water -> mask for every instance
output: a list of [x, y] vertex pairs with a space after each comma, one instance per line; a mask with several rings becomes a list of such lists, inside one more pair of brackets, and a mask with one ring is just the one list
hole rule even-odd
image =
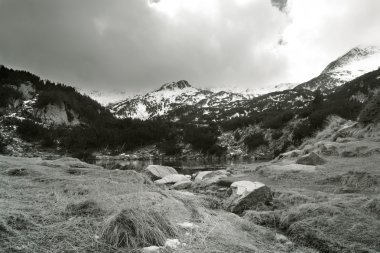
[[159, 165], [170, 166], [174, 168], [181, 174], [190, 175], [198, 171], [215, 170], [227, 169], [228, 167], [236, 165], [247, 164], [253, 163], [255, 161], [245, 160], [232, 160], [212, 161], [204, 160], [200, 161], [192, 160], [191, 161], [175, 160], [167, 161], [169, 160], [138, 160], [128, 161], [124, 160], [104, 159], [100, 159], [90, 162], [94, 164], [99, 165], [107, 169], [116, 169], [141, 171], [149, 165]]

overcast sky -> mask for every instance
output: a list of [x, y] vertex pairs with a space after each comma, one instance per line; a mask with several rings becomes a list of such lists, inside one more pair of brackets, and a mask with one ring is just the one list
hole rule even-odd
[[287, 82], [301, 82], [318, 75], [328, 63], [356, 45], [378, 43], [380, 35], [380, 0], [288, 0], [287, 6], [281, 10], [268, 0], [30, 0], [26, 1], [8, 0], [0, 0], [0, 64], [30, 71], [50, 80], [63, 82], [70, 85], [84, 88], [125, 90], [130, 92], [145, 91], [156, 88], [163, 83], [184, 79], [197, 87], [240, 86], [252, 89]]

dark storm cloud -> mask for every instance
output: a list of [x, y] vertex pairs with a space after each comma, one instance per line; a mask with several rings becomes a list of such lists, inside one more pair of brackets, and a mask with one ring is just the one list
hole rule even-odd
[[[163, 83], [182, 79], [186, 79], [196, 86], [210, 87], [215, 86], [238, 85], [250, 88], [291, 81], [295, 76], [303, 78], [322, 66], [329, 56], [320, 59], [316, 56], [313, 63], [304, 64], [305, 56], [312, 57], [321, 53], [311, 50], [318, 43], [319, 49], [336, 55], [343, 50], [331, 45], [338, 44], [340, 31], [330, 35], [337, 38], [316, 39], [311, 35], [318, 34], [325, 37], [332, 24], [324, 24], [323, 19], [304, 17], [303, 13], [314, 8], [302, 3], [307, 1], [249, 0], [109, 0], [32, 0], [26, 1], [0, 0], [0, 64], [31, 71], [50, 79], [81, 87], [100, 89], [121, 89], [131, 91], [152, 89]], [[359, 29], [365, 38], [362, 25], [368, 25], [378, 5], [374, 1], [366, 0], [372, 3], [371, 16], [359, 12], [354, 18], [360, 20], [364, 18], [367, 22], [363, 21], [343, 29], [345, 21], [349, 20], [348, 14], [341, 15], [335, 28], [354, 33]], [[335, 0], [347, 4], [348, 13], [357, 7], [354, 1]], [[317, 1], [320, 5], [322, 17], [327, 12], [323, 9], [330, 1]], [[347, 48], [353, 37], [344, 32], [345, 43]], [[335, 4], [329, 12], [342, 13]], [[367, 33], [376, 30], [377, 24], [367, 28]], [[283, 2], [287, 2], [286, 14], [277, 8], [283, 9]], [[308, 31], [307, 26], [315, 27], [314, 31]], [[274, 7], [273, 2], [280, 4]]]

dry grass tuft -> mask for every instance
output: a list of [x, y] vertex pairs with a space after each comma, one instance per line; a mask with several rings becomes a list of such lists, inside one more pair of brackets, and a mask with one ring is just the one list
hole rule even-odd
[[101, 233], [101, 238], [107, 243], [115, 247], [121, 247], [129, 249], [137, 249], [143, 247], [155, 245], [160, 246], [164, 245], [166, 239], [177, 235], [177, 232], [175, 228], [165, 216], [153, 210], [146, 210], [139, 208], [129, 208], [121, 211], [117, 214], [110, 217], [105, 223]]
[[26, 168], [11, 168], [13, 169], [8, 169], [6, 172], [7, 175], [10, 176], [24, 176], [28, 175], [28, 172]]
[[104, 213], [104, 210], [100, 207], [98, 203], [92, 200], [86, 200], [76, 203], [72, 203], [67, 205], [65, 211], [66, 215], [77, 216], [96, 216], [100, 215]]
[[37, 226], [30, 218], [22, 214], [12, 214], [14, 215], [9, 215], [6, 219], [6, 224], [11, 228], [15, 230], [26, 230], [31, 229]]
[[278, 226], [280, 222], [280, 212], [276, 211], [258, 211], [248, 210], [244, 215], [244, 219], [246, 219], [250, 221], [255, 224], [267, 227], [271, 227], [274, 228], [278, 227]]
[[380, 218], [380, 198], [378, 197], [373, 199], [372, 199], [367, 203], [366, 203], [364, 207], [369, 211], [374, 214], [378, 215]]
[[375, 218], [368, 215], [359, 208], [361, 201], [339, 201], [335, 200], [333, 201], [315, 204], [304, 204], [291, 209], [283, 214], [280, 221], [280, 228], [297, 242], [306, 246], [315, 248], [321, 252], [378, 252], [380, 249], [380, 243], [378, 239], [380, 236], [380, 221]]
[[2, 220], [0, 220], [0, 239], [3, 239], [9, 237], [7, 236], [12, 236], [16, 235], [16, 232], [10, 227]]
[[367, 172], [363, 171], [350, 171], [344, 174], [332, 177], [327, 178], [316, 182], [316, 183], [321, 184], [331, 184], [339, 186], [342, 186], [341, 191], [346, 192], [355, 192], [364, 190], [368, 190], [378, 185], [379, 185], [379, 178]]

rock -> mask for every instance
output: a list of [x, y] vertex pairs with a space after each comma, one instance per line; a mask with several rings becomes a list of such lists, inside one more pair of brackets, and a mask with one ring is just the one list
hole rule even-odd
[[144, 253], [155, 253], [160, 252], [161, 247], [155, 246], [151, 246], [147, 247], [144, 247], [141, 252]]
[[167, 239], [165, 243], [165, 247], [167, 248], [174, 249], [179, 248], [177, 247], [181, 246], [181, 242], [177, 239]]
[[180, 182], [186, 181], [191, 183], [190, 179], [192, 178], [188, 175], [176, 174], [171, 174], [173, 175], [168, 175], [164, 177], [161, 179], [154, 181], [155, 183], [160, 184], [174, 184]]
[[200, 182], [200, 181], [213, 179], [214, 180], [218, 180], [222, 178], [228, 177], [231, 173], [226, 171], [227, 170], [219, 170], [215, 171], [202, 171], [196, 174], [195, 179], [194, 177], [194, 182]]
[[289, 151], [285, 153], [280, 154], [277, 158], [277, 160], [285, 159], [289, 159], [298, 157], [302, 155], [303, 151], [301, 150], [293, 150]]
[[308, 165], [321, 165], [326, 163], [326, 161], [318, 155], [316, 153], [312, 152], [299, 158], [296, 162], [297, 164]]
[[190, 230], [194, 228], [195, 228], [199, 227], [193, 223], [189, 222], [184, 222], [182, 223], [178, 223], [178, 226], [184, 229]]
[[226, 200], [224, 204], [227, 210], [232, 212], [236, 214], [242, 214], [246, 210], [255, 208], [263, 204], [267, 204], [272, 201], [272, 193], [269, 187], [264, 184], [259, 182], [243, 181], [238, 181], [231, 184], [230, 190], [233, 192], [227, 200]]
[[[223, 181], [231, 174], [225, 170], [219, 170], [217, 171], [209, 171], [199, 172], [196, 176], [191, 186], [192, 190], [199, 193], [203, 192], [207, 194], [215, 194], [219, 196], [220, 197], [228, 197], [226, 196], [222, 196], [226, 194], [217, 191], [222, 186], [226, 186], [226, 184], [231, 184], [231, 183]], [[222, 182], [221, 184], [221, 180], [223, 180]], [[227, 183], [225, 184], [222, 183]]]
[[275, 240], [281, 243], [285, 243], [284, 244], [290, 240], [285, 236], [281, 234], [276, 233]]
[[171, 185], [171, 189], [178, 190], [182, 190], [187, 189], [191, 187], [192, 183], [191, 181], [179, 181], [181, 182], [176, 182], [172, 187]]
[[154, 165], [149, 165], [145, 170], [146, 174], [153, 180], [156, 180], [164, 178], [166, 176], [174, 174], [178, 174], [178, 172], [173, 168], [168, 166]]

